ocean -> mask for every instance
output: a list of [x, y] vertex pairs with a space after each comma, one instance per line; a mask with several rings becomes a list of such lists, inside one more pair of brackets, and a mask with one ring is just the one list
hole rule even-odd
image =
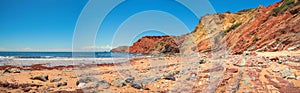
[[23, 58], [109, 58], [113, 57], [115, 58], [132, 57], [141, 56], [141, 54], [134, 54], [126, 53], [108, 52], [0, 52], [0, 56], [3, 57]]
[[112, 63], [127, 62], [132, 58], [144, 56], [140, 54], [121, 53], [111, 52], [0, 52], [0, 66], [6, 65], [21, 66], [28, 66], [34, 64], [45, 64], [48, 66], [53, 66], [70, 65], [89, 64], [97, 64]]

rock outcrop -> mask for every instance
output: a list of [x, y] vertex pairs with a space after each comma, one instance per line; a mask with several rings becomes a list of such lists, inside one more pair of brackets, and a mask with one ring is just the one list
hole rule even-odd
[[206, 52], [224, 50], [228, 51], [232, 54], [241, 54], [245, 51], [252, 51], [257, 52], [265, 51], [269, 52], [286, 50], [290, 51], [299, 50], [300, 48], [300, 25], [300, 2], [292, 0], [281, 0], [283, 1], [274, 4], [270, 6], [266, 7], [259, 6], [258, 8], [247, 9], [234, 13], [227, 12], [222, 14], [211, 14], [203, 16], [200, 21], [195, 30], [190, 33], [179, 36], [147, 36], [142, 38], [136, 42], [126, 50], [124, 50], [124, 47], [113, 49], [113, 51], [124, 52], [149, 54], [150, 53], [175, 53]]

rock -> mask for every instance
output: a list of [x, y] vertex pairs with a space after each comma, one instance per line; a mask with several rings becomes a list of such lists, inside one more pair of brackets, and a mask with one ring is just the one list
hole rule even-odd
[[96, 82], [89, 82], [85, 84], [81, 87], [84, 89], [93, 89], [98, 87], [100, 85]]
[[197, 74], [193, 72], [192, 74], [191, 72], [191, 78], [196, 78], [196, 76]]
[[137, 83], [133, 82], [131, 85], [131, 87], [132, 87], [136, 89], [142, 89], [142, 87], [143, 89], [142, 84]]
[[272, 71], [274, 72], [278, 72], [281, 71], [277, 68], [273, 68]]
[[109, 88], [111, 85], [110, 83], [105, 80], [100, 80], [102, 81], [98, 81], [97, 83], [100, 88], [105, 89]]
[[186, 80], [188, 81], [192, 78], [189, 77], [187, 77]]
[[48, 80], [48, 75], [42, 75], [38, 76], [32, 77], [29, 79], [35, 80], [39, 80], [45, 82]]
[[205, 60], [201, 59], [199, 62], [199, 64], [204, 64], [205, 62]]
[[280, 59], [277, 57], [273, 57], [269, 59], [272, 60], [270, 61], [276, 62]]
[[86, 77], [81, 77], [76, 83], [77, 87], [80, 83], [86, 83], [93, 82], [97, 82], [98, 80], [98, 79], [94, 77], [88, 77], [90, 76]]
[[236, 68], [226, 68], [226, 72], [233, 73], [237, 73], [238, 71], [238, 69]]
[[49, 81], [51, 82], [57, 82], [63, 79], [61, 78], [54, 78]]
[[296, 78], [295, 74], [290, 71], [290, 68], [287, 67], [283, 69], [280, 73], [281, 77], [291, 79], [296, 79]]
[[21, 73], [21, 71], [19, 70], [11, 70], [10, 68], [6, 68], [3, 73], [3, 74], [8, 73]]
[[169, 80], [175, 81], [176, 80], [174, 76], [167, 76], [169, 77], [164, 77], [164, 79]]
[[179, 73], [179, 71], [172, 71], [168, 73], [169, 74], [164, 75], [164, 79], [169, 80], [175, 81], [176, 80], [174, 76], [174, 75]]
[[300, 80], [300, 76], [297, 76], [296, 80]]
[[23, 90], [24, 92], [28, 92], [33, 88], [28, 87], [26, 88], [24, 88]]
[[198, 83], [199, 86], [202, 86], [203, 84], [200, 80]]
[[76, 86], [80, 88], [81, 88], [85, 86], [86, 83], [80, 83]]
[[126, 84], [125, 80], [120, 78], [116, 78], [113, 82], [112, 84], [115, 86], [120, 87], [126, 86]]
[[136, 79], [134, 77], [130, 76], [128, 77], [126, 77], [125, 80], [126, 83], [134, 83], [132, 82]]
[[57, 87], [66, 86], [67, 86], [67, 82], [61, 82], [63, 83], [59, 83], [58, 82]]

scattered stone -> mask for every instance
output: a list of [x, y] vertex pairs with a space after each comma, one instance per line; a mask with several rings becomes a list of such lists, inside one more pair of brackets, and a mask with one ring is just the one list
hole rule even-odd
[[128, 77], [126, 77], [125, 80], [126, 83], [134, 83], [132, 82], [136, 79], [134, 77], [130, 76]]
[[201, 59], [199, 62], [199, 64], [204, 64], [205, 62], [205, 60]]
[[61, 78], [54, 78], [49, 81], [51, 82], [58, 82], [63, 79]]
[[80, 88], [81, 88], [85, 86], [86, 83], [80, 83], [76, 86]]
[[191, 78], [196, 78], [196, 75], [198, 74], [194, 73], [191, 73]]
[[200, 80], [198, 83], [199, 86], [202, 86], [203, 84]]
[[105, 89], [109, 88], [111, 85], [110, 83], [105, 80], [100, 80], [102, 81], [98, 81], [97, 83], [100, 88]]
[[116, 78], [113, 82], [112, 84], [115, 86], [120, 87], [126, 86], [126, 84], [125, 80], [120, 78]]
[[276, 62], [280, 59], [277, 57], [273, 57], [269, 59], [272, 60], [270, 61]]
[[28, 92], [33, 88], [28, 87], [26, 88], [24, 88], [23, 90], [24, 92]]
[[272, 71], [274, 72], [278, 72], [281, 71], [277, 68], [273, 68]]
[[29, 79], [35, 80], [39, 80], [45, 82], [48, 80], [48, 75], [42, 75], [38, 76], [32, 77]]
[[138, 89], [142, 89], [142, 87], [143, 89], [142, 84], [137, 83], [133, 83], [132, 82], [131, 87]]
[[94, 89], [98, 87], [100, 85], [96, 82], [89, 82], [85, 84], [80, 88], [87, 89]]
[[283, 69], [280, 73], [281, 77], [291, 79], [296, 79], [296, 78], [295, 74], [290, 71], [290, 68], [287, 67]]
[[192, 78], [189, 77], [187, 77], [186, 80], [188, 81]]
[[3, 74], [8, 73], [21, 73], [21, 71], [19, 70], [11, 70], [10, 68], [6, 68], [3, 73]]
[[226, 68], [226, 72], [233, 73], [237, 73], [238, 71], [238, 69], [236, 68]]
[[67, 82], [61, 82], [63, 83], [59, 83], [58, 82], [57, 87], [66, 86], [67, 86]]
[[77, 87], [80, 83], [86, 83], [93, 82], [97, 82], [98, 80], [98, 79], [94, 77], [88, 77], [90, 76], [86, 77], [81, 77], [76, 83]]
[[300, 80], [300, 76], [296, 76], [298, 77], [295, 79]]
[[169, 80], [175, 81], [176, 80], [174, 76], [167, 76], [169, 77], [164, 77], [164, 79]]

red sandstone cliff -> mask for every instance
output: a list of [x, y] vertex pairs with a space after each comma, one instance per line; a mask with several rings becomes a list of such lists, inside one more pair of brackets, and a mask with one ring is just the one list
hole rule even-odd
[[266, 7], [261, 7], [250, 9], [243, 10], [235, 13], [230, 13], [207, 15], [203, 16], [200, 21], [199, 24], [193, 32], [180, 36], [176, 37], [166, 36], [150, 36], [144, 37], [139, 40], [132, 45], [127, 52], [134, 53], [143, 53], [147, 54], [152, 53], [187, 53], [195, 51], [200, 52], [206, 52], [220, 50], [228, 50], [232, 54], [240, 54], [246, 51], [278, 51], [287, 50], [291, 51], [300, 49], [300, 9], [300, 2], [294, 2], [294, 0], [286, 0], [274, 4], [270, 6]]

